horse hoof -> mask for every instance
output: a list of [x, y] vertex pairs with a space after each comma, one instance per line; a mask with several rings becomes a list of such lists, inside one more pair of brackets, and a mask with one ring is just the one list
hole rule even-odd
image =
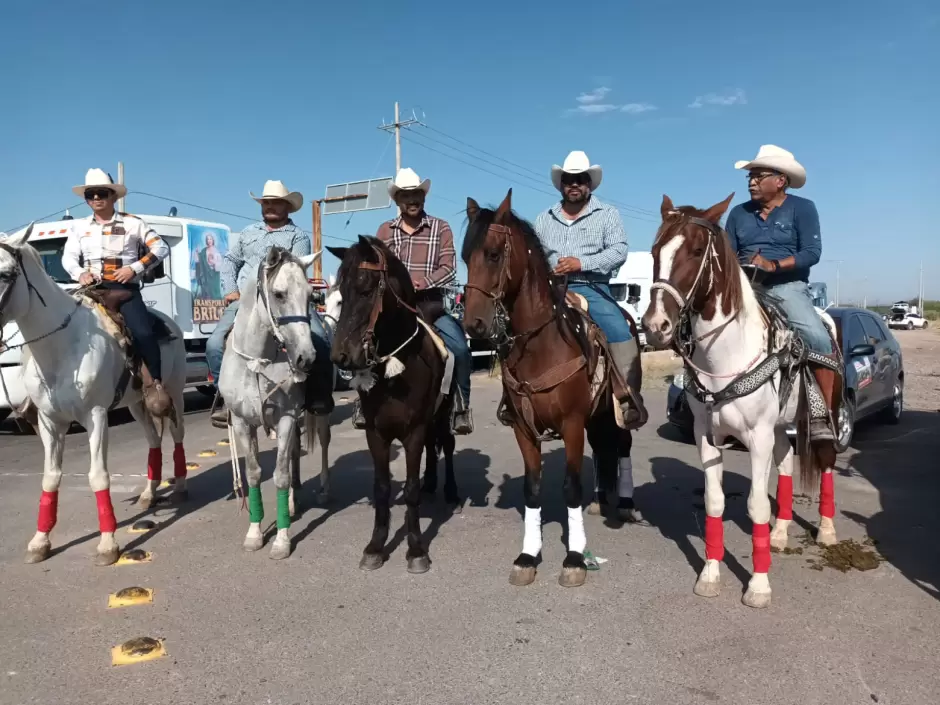
[[720, 593], [720, 583], [717, 581], [711, 582], [700, 580], [695, 584], [693, 591], [695, 595], [702, 597], [711, 598], [718, 597]]
[[748, 589], [742, 597], [742, 601], [746, 606], [757, 609], [761, 609], [769, 607], [771, 603], [771, 592], [753, 592], [752, 590]]
[[642, 523], [643, 519], [642, 514], [635, 508], [622, 508], [618, 510], [618, 515], [621, 520], [626, 523]]
[[136, 503], [137, 507], [144, 510], [148, 510], [153, 507], [155, 503], [155, 499], [153, 495], [141, 495], [138, 499]]
[[269, 556], [272, 560], [283, 560], [290, 556], [291, 550], [291, 545], [289, 540], [285, 541], [281, 541], [275, 540], [272, 544], [271, 550]]
[[817, 535], [816, 539], [816, 543], [821, 546], [831, 546], [838, 543], [838, 539], [834, 530], [820, 530]]
[[244, 551], [249, 552], [254, 552], [260, 550], [263, 546], [263, 537], [259, 536], [260, 537], [250, 537], [245, 539], [243, 546]]
[[319, 506], [325, 506], [329, 504], [331, 500], [329, 492], [322, 491], [317, 494], [316, 500]]
[[536, 575], [536, 568], [532, 566], [522, 566], [514, 565], [511, 570], [509, 581], [511, 585], [521, 587], [528, 586], [534, 582]]
[[120, 551], [119, 547], [115, 546], [107, 551], [96, 553], [94, 561], [95, 566], [103, 567], [112, 565], [117, 562], [117, 561], [120, 556]]
[[579, 567], [563, 567], [558, 581], [560, 586], [568, 588], [579, 587], [585, 584], [587, 572], [585, 568]]
[[788, 535], [778, 536], [771, 535], [770, 542], [771, 549], [779, 551], [782, 551], [787, 548], [788, 542]]
[[591, 502], [587, 509], [587, 514], [593, 516], [600, 516], [602, 513], [601, 505], [597, 502]]
[[430, 569], [430, 561], [429, 556], [424, 555], [408, 559], [407, 564], [407, 572], [414, 574], [422, 574], [428, 572]]
[[26, 553], [25, 560], [25, 564], [33, 564], [41, 562], [45, 560], [50, 556], [51, 550], [51, 543], [40, 544], [39, 548], [28, 548]]
[[359, 567], [361, 570], [368, 571], [373, 571], [381, 568], [384, 564], [384, 558], [382, 555], [370, 553], [364, 553], [360, 562]]

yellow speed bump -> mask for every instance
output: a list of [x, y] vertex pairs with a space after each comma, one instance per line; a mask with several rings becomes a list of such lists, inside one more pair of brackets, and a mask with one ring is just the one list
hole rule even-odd
[[192, 463], [187, 463], [186, 466], [187, 471], [194, 471], [199, 469], [200, 465], [198, 463], [194, 463], [190, 462]]
[[156, 524], [153, 520], [145, 520], [136, 521], [132, 526], [127, 529], [128, 533], [137, 534], [149, 532], [155, 528]]
[[154, 589], [134, 586], [123, 589], [109, 595], [108, 606], [110, 609], [142, 604], [151, 604], [153, 600]]
[[217, 442], [217, 446], [226, 447], [230, 446], [230, 444], [229, 440], [225, 439], [224, 439]]
[[148, 551], [140, 549], [136, 549], [122, 553], [115, 565], [122, 565], [142, 563], [148, 563], [152, 561], [152, 554]]
[[150, 637], [137, 637], [112, 648], [111, 653], [113, 666], [127, 665], [156, 659], [167, 655], [163, 639], [157, 639]]
[[217, 455], [216, 451], [212, 450], [203, 450], [198, 453], [198, 457], [214, 457]]
[[157, 489], [167, 489], [171, 487], [175, 484], [175, 478], [164, 480], [159, 484]]

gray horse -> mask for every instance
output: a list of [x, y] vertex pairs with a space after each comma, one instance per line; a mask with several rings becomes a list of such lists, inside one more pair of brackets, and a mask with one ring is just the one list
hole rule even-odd
[[277, 533], [269, 553], [272, 559], [284, 559], [291, 553], [290, 522], [296, 513], [299, 487], [300, 436], [306, 427], [308, 447], [312, 450], [315, 443], [314, 432], [320, 438], [322, 453], [320, 500], [326, 501], [329, 491], [328, 447], [330, 440], [329, 415], [313, 416], [306, 413], [307, 375], [311, 370], [316, 356], [310, 330], [310, 290], [305, 271], [321, 254], [298, 258], [281, 248], [275, 246], [260, 265], [256, 278], [246, 283], [232, 332], [228, 339], [221, 366], [219, 389], [229, 406], [233, 461], [240, 452], [246, 455], [250, 525], [244, 542], [245, 551], [259, 551], [264, 541], [260, 524], [264, 516], [260, 487], [261, 469], [259, 464], [257, 431], [259, 427], [277, 438], [277, 456], [273, 478], [277, 493]]

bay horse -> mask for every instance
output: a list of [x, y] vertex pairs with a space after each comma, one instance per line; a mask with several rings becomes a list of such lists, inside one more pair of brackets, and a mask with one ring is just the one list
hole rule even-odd
[[[464, 300], [464, 327], [472, 338], [492, 340], [497, 344], [505, 397], [512, 409], [512, 426], [524, 463], [525, 530], [522, 549], [511, 568], [510, 583], [521, 587], [535, 581], [537, 560], [542, 548], [541, 523], [541, 443], [555, 433], [564, 440], [566, 460], [564, 491], [568, 517], [568, 546], [558, 583], [566, 587], [582, 586], [586, 579], [585, 549], [587, 543], [583, 520], [581, 474], [586, 429], [594, 455], [595, 473], [600, 486], [611, 493], [620, 467], [622, 489], [629, 485], [628, 497], [621, 497], [621, 509], [632, 514], [631, 432], [618, 427], [610, 392], [597, 406], [592, 391], [593, 372], [590, 363], [592, 342], [587, 338], [587, 321], [566, 304], [564, 293], [553, 280], [549, 263], [532, 225], [511, 211], [511, 189], [496, 211], [482, 208], [470, 197], [467, 202], [468, 224], [461, 255], [469, 270]], [[631, 322], [632, 335], [637, 339], [636, 326]]]
[[[762, 609], [772, 602], [768, 573], [771, 563], [771, 548], [785, 549], [792, 512], [794, 452], [784, 429], [796, 419], [802, 487], [820, 486], [818, 543], [828, 545], [835, 544], [833, 477], [836, 451], [832, 442], [809, 443], [808, 429], [812, 394], [807, 384], [803, 346], [772, 308], [772, 302], [758, 297], [719, 223], [735, 194], [704, 211], [689, 206], [677, 207], [665, 195], [661, 207], [662, 222], [653, 245], [654, 271], [653, 295], [642, 322], [656, 347], [673, 346], [686, 364], [686, 392], [694, 420], [695, 437], [705, 474], [705, 565], [695, 586], [695, 595], [717, 597], [720, 587], [719, 563], [723, 558], [723, 441], [731, 435], [748, 448], [751, 464], [751, 485], [747, 506], [753, 525], [753, 573], [742, 599], [745, 605]], [[778, 468], [777, 521], [771, 534], [768, 483], [772, 464]], [[822, 316], [831, 336], [835, 337], [835, 327], [829, 315]], [[839, 395], [833, 390], [836, 407]]]
[[[452, 368], [442, 343], [417, 311], [415, 289], [405, 265], [377, 238], [360, 236], [358, 242], [349, 248], [328, 247], [329, 251], [341, 261], [336, 284], [342, 303], [331, 300], [332, 309], [340, 308], [332, 348], [332, 360], [337, 366], [355, 372], [351, 385], [358, 390], [368, 446], [374, 462], [374, 531], [359, 563], [362, 570], [376, 570], [384, 564], [389, 530], [391, 491], [390, 448], [393, 439], [403, 443], [407, 475], [403, 493], [406, 507], [405, 523], [408, 543], [407, 568], [410, 573], [424, 573], [430, 569], [430, 560], [420, 532], [419, 511], [421, 491], [432, 493], [436, 491], [438, 451], [443, 450], [445, 465], [445, 499], [450, 506], [460, 505], [453, 464], [455, 442], [451, 430], [454, 384]], [[426, 452], [426, 471], [423, 489], [419, 484], [422, 452]]]
[[[89, 482], [96, 498], [100, 535], [94, 563], [102, 567], [118, 561], [120, 549], [114, 535], [117, 527], [110, 492], [110, 474], [108, 468], [108, 411], [123, 401], [144, 430], [149, 445], [147, 485], [137, 502], [147, 509], [154, 503], [154, 494], [161, 481], [163, 418], [159, 432], [143, 401], [141, 390], [129, 381], [127, 353], [120, 339], [124, 336], [112, 319], [98, 304], [81, 295], [71, 296], [48, 275], [36, 250], [27, 244], [33, 225], [0, 241], [0, 328], [9, 320], [15, 321], [25, 342], [13, 347], [23, 347], [22, 380], [30, 401], [35, 407], [37, 432], [43, 444], [45, 456], [37, 530], [27, 546], [26, 563], [39, 563], [51, 554], [50, 534], [57, 522], [58, 495], [66, 437], [71, 422], [81, 423], [87, 430], [90, 452]], [[174, 500], [187, 498], [184, 441], [183, 393], [186, 373], [186, 352], [180, 327], [166, 315], [151, 310], [169, 334], [160, 341], [163, 368], [161, 378], [172, 402], [169, 427], [174, 441]]]

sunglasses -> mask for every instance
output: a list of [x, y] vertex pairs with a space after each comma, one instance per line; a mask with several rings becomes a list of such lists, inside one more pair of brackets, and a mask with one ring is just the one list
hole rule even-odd
[[781, 176], [781, 174], [774, 172], [767, 171], [769, 172], [752, 172], [747, 174], [747, 182], [755, 181], [759, 183], [767, 178]]
[[98, 199], [103, 200], [108, 200], [114, 192], [109, 189], [89, 189], [84, 192], [84, 197], [86, 201], [90, 201]]
[[562, 185], [570, 186], [573, 185], [590, 185], [591, 181], [590, 176], [586, 174], [582, 174], [566, 175], [568, 174], [562, 176], [561, 181]]

